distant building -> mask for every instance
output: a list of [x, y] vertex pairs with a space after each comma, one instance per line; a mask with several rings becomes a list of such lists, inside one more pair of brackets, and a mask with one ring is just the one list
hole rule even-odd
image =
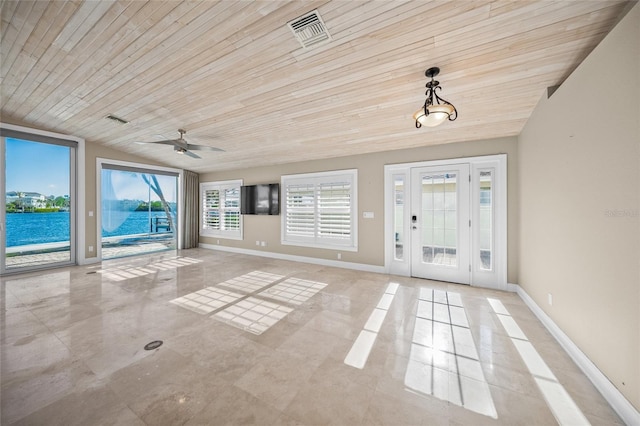
[[33, 192], [23, 192], [11, 191], [6, 193], [6, 204], [16, 202], [24, 207], [33, 208], [46, 208], [46, 196], [39, 193]]

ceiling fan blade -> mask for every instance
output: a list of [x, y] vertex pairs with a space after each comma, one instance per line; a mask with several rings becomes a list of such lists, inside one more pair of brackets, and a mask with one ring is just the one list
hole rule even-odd
[[181, 146], [181, 142], [183, 142], [179, 139], [174, 139], [170, 140], [152, 141], [138, 141], [134, 143], [141, 144], [159, 144], [176, 146], [177, 145]]
[[219, 148], [205, 145], [201, 145], [189, 144], [187, 149], [191, 150], [206, 151], [213, 151], [224, 152], [224, 150]]
[[193, 157], [191, 158], [201, 159], [201, 157], [196, 154], [195, 154], [188, 150], [185, 150], [183, 153], [188, 156]]

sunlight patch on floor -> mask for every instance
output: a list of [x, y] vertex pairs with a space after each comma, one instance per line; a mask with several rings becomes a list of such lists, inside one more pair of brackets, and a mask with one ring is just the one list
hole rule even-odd
[[513, 318], [499, 299], [486, 298], [506, 331], [535, 381], [547, 404], [560, 425], [589, 425], [590, 423], [558, 380]]
[[477, 351], [460, 295], [456, 293], [422, 288], [419, 295], [418, 306], [408, 365], [405, 375], [405, 385], [409, 390], [426, 395], [430, 395], [492, 418], [498, 418], [489, 387], [484, 375]]
[[397, 283], [390, 283], [366, 322], [364, 327], [355, 341], [351, 349], [344, 360], [345, 364], [359, 369], [363, 369], [367, 361], [372, 348], [377, 338], [379, 332], [399, 286]]
[[183, 296], [169, 301], [171, 303], [200, 314], [209, 314], [211, 318], [251, 333], [258, 335], [262, 334], [293, 311], [297, 306], [301, 305], [328, 285], [323, 283], [290, 277], [284, 280], [285, 276], [259, 271], [253, 271], [245, 274]]
[[140, 277], [156, 273], [162, 271], [171, 270], [190, 265], [203, 262], [202, 260], [185, 257], [175, 257], [177, 258], [166, 259], [162, 260], [142, 266], [137, 266], [129, 264], [108, 267], [104, 269], [97, 270], [96, 272], [106, 278], [115, 281], [123, 281], [131, 278]]

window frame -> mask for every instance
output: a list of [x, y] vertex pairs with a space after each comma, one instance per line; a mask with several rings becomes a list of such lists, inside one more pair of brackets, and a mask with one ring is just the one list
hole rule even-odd
[[[281, 244], [286, 245], [347, 251], [358, 251], [358, 192], [357, 169], [287, 175], [281, 176]], [[320, 224], [319, 217], [320, 212], [318, 194], [318, 185], [334, 185], [342, 183], [349, 183], [349, 238], [345, 239], [329, 237], [319, 235]], [[287, 220], [290, 209], [288, 201], [288, 187], [295, 186], [313, 186], [313, 236], [294, 235], [287, 233]], [[330, 209], [340, 214], [344, 208]]]
[[[225, 180], [227, 181], [201, 182], [199, 186], [199, 235], [202, 237], [211, 237], [236, 240], [243, 240], [243, 216], [240, 212], [240, 192], [243, 184], [243, 180]], [[224, 206], [224, 191], [233, 188], [237, 188], [238, 192], [238, 204], [237, 209], [239, 220], [239, 229], [235, 230], [222, 229], [223, 225], [218, 230], [210, 228], [206, 228], [204, 220], [205, 210], [204, 196], [205, 191], [214, 190], [218, 190], [220, 194], [220, 199], [219, 208], [209, 210], [217, 210], [222, 224], [224, 221], [224, 212], [236, 210], [236, 208], [229, 209]]]

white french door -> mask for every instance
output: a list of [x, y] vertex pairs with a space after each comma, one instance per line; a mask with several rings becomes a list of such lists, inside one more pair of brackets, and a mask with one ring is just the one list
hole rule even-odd
[[469, 164], [451, 164], [453, 165], [412, 168], [411, 173], [411, 274], [416, 277], [466, 284], [470, 284], [470, 213], [469, 180]]
[[391, 165], [385, 166], [385, 264], [389, 273], [507, 290], [507, 243], [506, 154], [488, 156]]

